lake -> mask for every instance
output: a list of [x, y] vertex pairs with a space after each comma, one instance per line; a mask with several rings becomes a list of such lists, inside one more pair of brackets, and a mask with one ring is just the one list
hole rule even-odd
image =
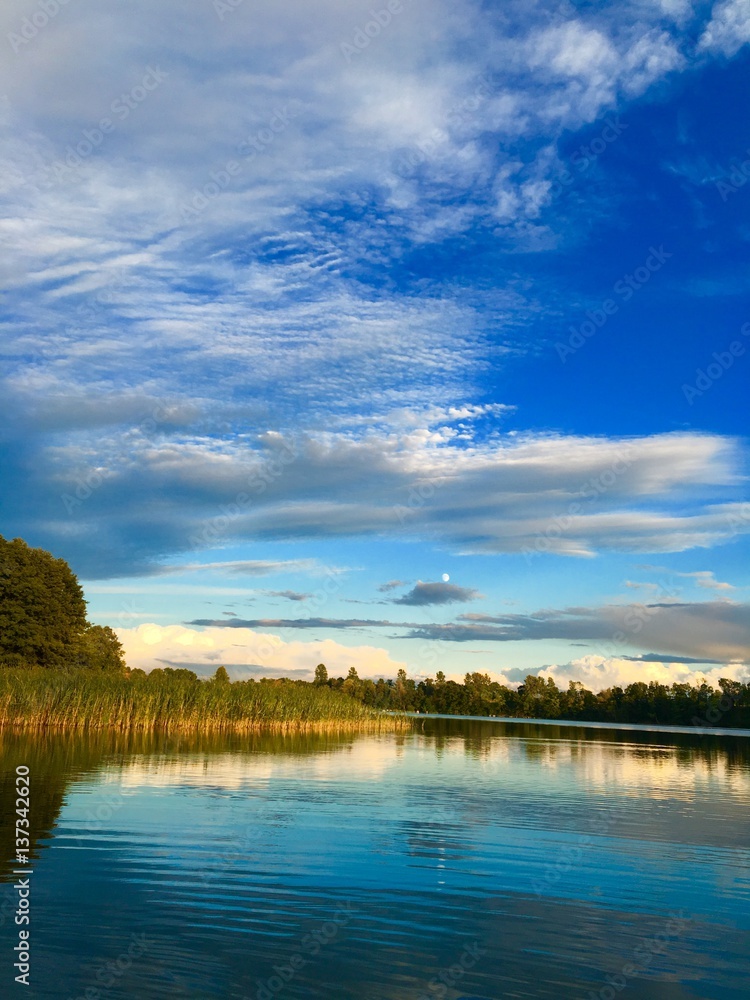
[[748, 998], [750, 987], [750, 851], [750, 742], [746, 737], [649, 732], [465, 720], [423, 719], [406, 735], [216, 737], [212, 738], [36, 736], [1, 734], [3, 860], [12, 858], [15, 767], [26, 764], [31, 774], [30, 987], [14, 984], [16, 878], [5, 864], [0, 909], [2, 996], [97, 1000], [165, 998], [352, 998], [374, 1000], [627, 997], [660, 1000]]

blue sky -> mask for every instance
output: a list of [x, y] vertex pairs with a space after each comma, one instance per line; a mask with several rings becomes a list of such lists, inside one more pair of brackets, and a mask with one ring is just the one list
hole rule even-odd
[[323, 658], [334, 673], [392, 674], [403, 664], [413, 676], [481, 670], [514, 684], [528, 671], [600, 687], [633, 680], [749, 677], [747, 396], [750, 332], [746, 274], [750, 247], [750, 129], [741, 110], [750, 79], [749, 0], [606, 3], [400, 3], [206, 2], [112, 5], [8, 0], [0, 14], [3, 241], [2, 531], [65, 557], [84, 583], [92, 620], [118, 628], [132, 665], [187, 664], [206, 674], [224, 662], [236, 676], [305, 675]]

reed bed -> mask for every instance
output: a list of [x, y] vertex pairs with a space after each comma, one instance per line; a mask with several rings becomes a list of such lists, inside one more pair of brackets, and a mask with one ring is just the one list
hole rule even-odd
[[124, 677], [86, 672], [63, 672], [1, 669], [0, 674], [0, 727], [129, 732], [133, 731], [246, 733], [256, 731], [296, 732], [305, 731], [400, 731], [412, 727], [407, 719], [386, 715], [330, 688], [288, 681], [276, 684], [249, 682], [226, 683], [175, 678]]

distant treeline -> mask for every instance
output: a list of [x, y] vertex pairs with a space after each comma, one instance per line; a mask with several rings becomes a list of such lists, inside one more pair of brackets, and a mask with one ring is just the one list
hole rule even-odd
[[529, 675], [516, 691], [477, 673], [467, 674], [463, 684], [449, 680], [439, 671], [435, 678], [415, 682], [401, 669], [395, 679], [360, 679], [353, 667], [346, 678], [328, 678], [324, 664], [317, 665], [314, 682], [283, 678], [265, 678], [231, 682], [225, 667], [219, 667], [212, 678], [199, 678], [189, 669], [157, 668], [148, 673], [136, 668], [126, 672], [29, 668], [0, 670], [0, 727], [137, 730], [244, 732], [265, 729], [285, 731], [338, 729], [399, 728], [399, 718], [383, 715], [383, 711], [455, 715], [656, 724], [707, 727], [750, 728], [750, 685], [722, 678], [718, 690], [709, 685], [637, 683], [593, 694], [575, 681], [563, 692], [552, 681]]
[[675, 725], [750, 728], [750, 685], [727, 679], [719, 680], [719, 689], [705, 683], [698, 685], [635, 682], [623, 688], [616, 686], [594, 694], [579, 682], [571, 681], [567, 690], [560, 690], [551, 678], [545, 679], [531, 675], [515, 690], [491, 680], [488, 674], [467, 673], [462, 684], [445, 678], [441, 671], [434, 678], [415, 682], [399, 669], [396, 679], [362, 680], [353, 667], [346, 678], [329, 679], [324, 664], [318, 664], [314, 683], [341, 690], [368, 706], [390, 710], [445, 714]]

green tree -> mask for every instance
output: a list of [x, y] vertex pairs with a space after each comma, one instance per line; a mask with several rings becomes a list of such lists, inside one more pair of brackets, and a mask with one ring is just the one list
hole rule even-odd
[[108, 626], [89, 625], [81, 638], [81, 645], [78, 662], [80, 666], [95, 671], [103, 671], [121, 673], [126, 672], [126, 666], [122, 651], [122, 646], [113, 630]]
[[392, 695], [394, 707], [400, 710], [411, 711], [416, 707], [416, 684], [414, 680], [408, 678], [405, 670], [401, 667], [397, 672], [397, 676]]
[[546, 679], [532, 675], [528, 675], [518, 690], [518, 706], [522, 715], [531, 718], [560, 718], [560, 693], [551, 677]]
[[352, 666], [349, 669], [347, 678], [343, 681], [342, 689], [346, 694], [361, 701], [364, 688], [363, 683], [358, 676], [356, 668]]
[[361, 683], [361, 688], [359, 694], [359, 696], [365, 705], [373, 707], [377, 704], [377, 693], [375, 683], [370, 679], [364, 679]]
[[86, 603], [78, 580], [66, 562], [41, 549], [32, 548], [19, 538], [9, 541], [0, 536], [0, 663], [9, 666], [38, 666], [46, 668], [70, 668], [79, 662], [88, 625], [86, 618]]
[[218, 683], [230, 683], [230, 679], [227, 671], [224, 666], [217, 667], [217, 669], [213, 677], [213, 680]]
[[597, 713], [597, 701], [595, 696], [579, 681], [570, 680], [567, 692], [560, 692], [560, 712], [562, 717], [568, 719], [595, 720]]
[[[161, 675], [169, 680], [196, 682], [198, 681], [198, 677], [196, 673], [186, 668], [180, 668], [164, 667]], [[218, 668], [216, 673], [223, 669], [225, 668]], [[216, 679], [216, 674], [213, 678]], [[227, 680], [229, 679], [227, 674]]]
[[319, 663], [315, 669], [315, 676], [314, 683], [319, 686], [324, 685], [328, 683], [328, 674], [326, 666], [322, 663]]

